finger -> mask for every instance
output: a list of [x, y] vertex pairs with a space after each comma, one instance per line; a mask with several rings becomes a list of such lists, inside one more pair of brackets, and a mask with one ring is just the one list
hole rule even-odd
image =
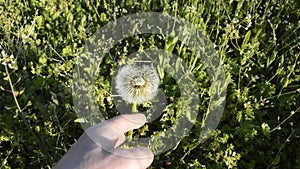
[[125, 138], [124, 133], [130, 130], [138, 128], [145, 124], [146, 120], [146, 117], [142, 114], [128, 114], [124, 115], [121, 115], [111, 119], [95, 125], [91, 127], [86, 130], [87, 135], [98, 145], [103, 148], [107, 150], [108, 149], [114, 148], [118, 146], [124, 142]]
[[121, 134], [123, 134], [127, 132], [128, 131], [139, 128], [145, 124], [146, 120], [146, 118], [144, 114], [143, 114], [137, 113], [139, 114], [131, 114], [121, 115], [107, 121], [109, 126], [118, 133]]
[[154, 156], [150, 149], [149, 149], [145, 147], [137, 147], [139, 148], [123, 149], [119, 148], [114, 151], [113, 154], [117, 156], [121, 156], [123, 158], [117, 157], [120, 161], [121, 165], [122, 163], [123, 168], [138, 169], [144, 169], [150, 166], [154, 159]]

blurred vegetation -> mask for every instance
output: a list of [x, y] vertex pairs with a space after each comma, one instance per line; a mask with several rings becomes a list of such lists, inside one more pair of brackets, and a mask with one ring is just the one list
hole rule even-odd
[[[300, 3], [296, 0], [279, 1], [275, 0], [262, 1], [258, 0], [231, 0], [227, 1], [215, 0], [188, 0], [182, 1], [160, 0], [134, 2], [130, 0], [69, 0], [68, 2], [55, 0], [28, 1], [14, 0], [0, 0], [0, 109], [0, 150], [1, 168], [51, 168], [63, 155], [83, 132], [80, 124], [76, 122], [76, 115], [73, 105], [71, 92], [73, 67], [77, 57], [80, 53], [86, 40], [102, 26], [125, 15], [141, 12], [154, 11], [181, 17], [195, 25], [214, 43], [219, 56], [224, 62], [224, 68], [230, 80], [227, 90], [227, 96], [225, 110], [218, 128], [206, 142], [198, 144], [196, 140], [199, 133], [199, 123], [195, 125], [188, 136], [184, 138], [176, 148], [165, 153], [158, 155], [150, 168], [207, 168], [211, 169], [224, 168], [300, 168], [300, 114], [300, 30]], [[134, 37], [127, 38], [110, 51], [111, 54], [122, 58], [135, 51], [153, 46], [163, 50], [166, 46], [167, 38], [157, 35], [142, 35]], [[162, 83], [169, 84], [162, 87], [168, 97], [168, 104], [165, 114], [160, 119], [135, 132], [135, 136], [148, 136], [176, 121], [176, 105], [171, 100], [178, 95], [170, 80]], [[106, 63], [106, 71], [110, 73], [103, 73], [104, 79], [99, 79], [97, 92], [99, 107], [107, 112], [107, 119], [118, 114], [108, 95], [110, 88], [110, 77], [115, 67], [114, 63]], [[201, 98], [199, 121], [207, 108], [210, 82], [205, 71], [194, 71], [200, 89], [199, 94]], [[180, 44], [176, 43], [170, 50], [187, 61], [194, 56], [187, 50], [179, 51]]]

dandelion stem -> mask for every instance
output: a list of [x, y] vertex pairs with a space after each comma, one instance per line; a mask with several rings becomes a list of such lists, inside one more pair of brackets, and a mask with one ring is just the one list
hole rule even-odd
[[132, 106], [132, 114], [135, 113], [139, 112], [138, 111], [137, 108], [137, 104], [135, 103], [133, 103]]
[[[133, 114], [138, 112], [137, 108], [137, 104], [135, 103], [133, 103], [132, 106], [132, 112], [131, 113]], [[132, 140], [133, 134], [133, 130], [129, 130], [131, 131], [128, 131], [128, 142], [131, 142]]]

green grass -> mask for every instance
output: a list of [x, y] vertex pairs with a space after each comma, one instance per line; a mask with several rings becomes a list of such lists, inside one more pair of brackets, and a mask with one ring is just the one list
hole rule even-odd
[[[300, 146], [299, 142], [300, 130], [300, 57], [300, 3], [296, 0], [279, 1], [275, 0], [264, 1], [254, 0], [247, 1], [239, 0], [223, 1], [219, 0], [185, 1], [135, 1], [82, 0], [67, 2], [51, 0], [43, 1], [0, 0], [0, 63], [0, 150], [1, 168], [51, 168], [63, 155], [83, 132], [80, 124], [74, 121], [77, 117], [73, 106], [71, 89], [74, 64], [86, 40], [100, 28], [109, 22], [126, 15], [140, 12], [155, 11], [181, 17], [193, 24], [205, 34], [215, 45], [215, 49], [224, 63], [224, 69], [229, 80], [228, 83], [225, 110], [218, 128], [206, 142], [199, 144], [196, 140], [202, 125], [202, 116], [206, 113], [210, 92], [210, 82], [206, 71], [201, 69], [192, 69], [200, 89], [199, 94], [201, 101], [199, 115], [194, 126], [188, 136], [184, 138], [176, 148], [160, 155], [156, 156], [151, 168], [207, 168], [211, 169], [222, 168], [300, 168]], [[121, 61], [133, 52], [151, 47], [161, 49], [166, 49], [182, 58], [191, 70], [191, 62], [196, 56], [179, 42], [168, 46], [170, 39], [159, 35], [146, 35], [126, 38], [110, 50], [110, 55], [115, 56]], [[163, 117], [134, 132], [135, 137], [155, 135], [175, 122], [178, 116], [178, 86], [170, 76], [165, 74], [161, 87], [167, 97], [168, 105]], [[111, 77], [119, 63], [105, 59], [96, 86], [97, 102], [101, 110], [106, 111], [105, 117], [109, 118], [119, 114], [109, 97], [110, 91]], [[201, 65], [200, 60], [197, 66]]]

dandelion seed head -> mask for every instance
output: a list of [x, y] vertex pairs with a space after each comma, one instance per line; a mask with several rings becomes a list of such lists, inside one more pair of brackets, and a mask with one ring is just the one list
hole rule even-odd
[[117, 73], [116, 78], [116, 89], [118, 94], [121, 95], [122, 99], [129, 103], [134, 103], [141, 104], [152, 99], [156, 96], [157, 90], [159, 86], [160, 80], [159, 82], [159, 77], [154, 67], [150, 65], [140, 65], [135, 64], [131, 65], [128, 65], [121, 67]]

